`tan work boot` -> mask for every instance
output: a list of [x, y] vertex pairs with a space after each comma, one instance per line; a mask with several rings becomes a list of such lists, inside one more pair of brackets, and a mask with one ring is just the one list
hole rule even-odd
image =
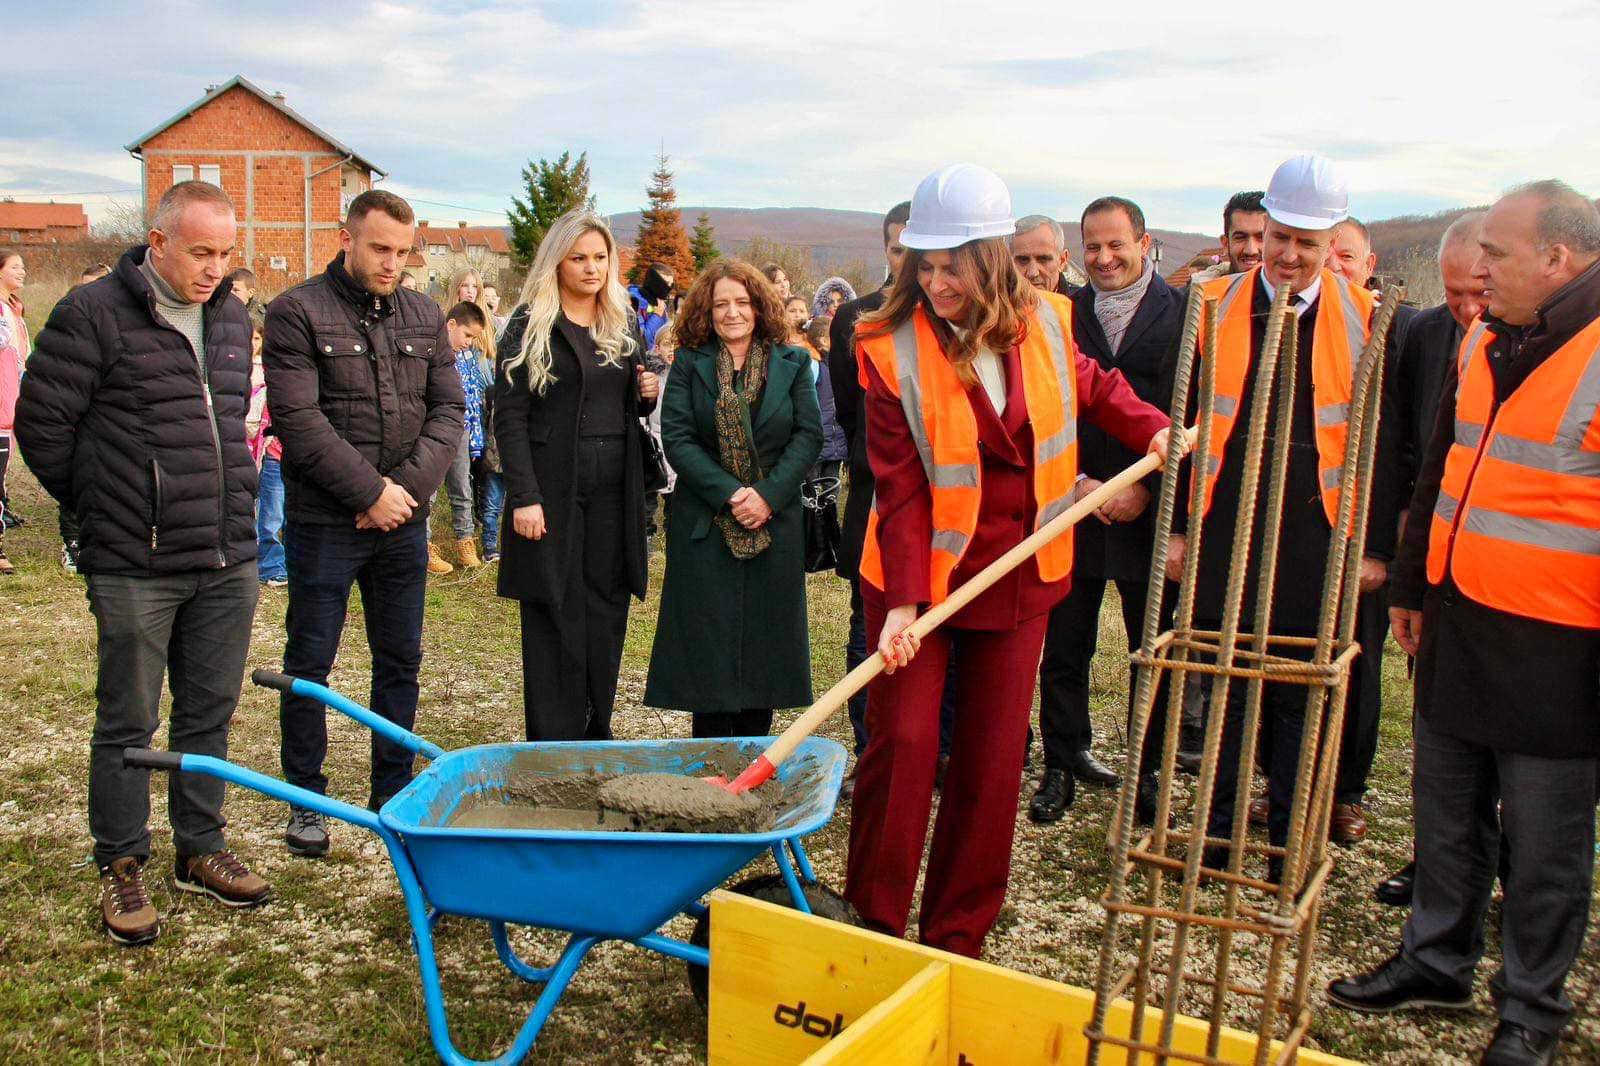
[[265, 902], [271, 897], [271, 887], [265, 880], [251, 871], [235, 856], [227, 850], [220, 850], [207, 855], [176, 859], [175, 878], [177, 887], [184, 891], [209, 895], [228, 906], [235, 907], [249, 907]]
[[428, 573], [436, 575], [446, 575], [452, 573], [454, 568], [449, 562], [445, 560], [435, 544], [429, 541], [429, 555], [427, 569]]
[[100, 873], [101, 894], [100, 901], [103, 926], [112, 940], [125, 945], [138, 945], [153, 941], [159, 933], [160, 918], [143, 884], [140, 862], [136, 857], [129, 856], [115, 860]]
[[468, 538], [457, 539], [457, 549], [462, 568], [471, 569], [483, 564], [477, 553], [476, 538]]

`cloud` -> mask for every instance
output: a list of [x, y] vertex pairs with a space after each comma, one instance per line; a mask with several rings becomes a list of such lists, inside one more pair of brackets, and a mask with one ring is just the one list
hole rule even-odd
[[1520, 0], [1517, 18], [1493, 24], [1497, 56], [1538, 56], [1536, 78], [1521, 62], [1463, 63], [1483, 47], [1470, 5], [1392, 4], [1377, 19], [1293, 19], [1268, 0], [1241, 0], [1220, 20], [1213, 9], [1169, 1], [1100, 9], [1012, 0], [908, 0], [835, 8], [743, 0], [550, 0], [540, 3], [373, 0], [353, 6], [293, 2], [227, 11], [184, 0], [153, 9], [108, 4], [20, 10], [9, 18], [8, 114], [0, 190], [93, 188], [91, 175], [133, 184], [139, 169], [118, 148], [237, 72], [288, 95], [291, 107], [391, 171], [390, 184], [438, 202], [503, 209], [527, 159], [588, 151], [602, 211], [638, 208], [658, 149], [671, 154], [683, 202], [879, 209], [907, 196], [923, 173], [957, 158], [990, 165], [1013, 185], [1017, 209], [1072, 217], [1093, 196], [1116, 191], [1141, 200], [1154, 225], [1212, 231], [1222, 191], [1263, 186], [1275, 163], [1296, 150], [1321, 150], [1345, 165], [1357, 211], [1370, 218], [1402, 205], [1480, 204], [1514, 181], [1551, 174], [1600, 191], [1600, 113], [1573, 104], [1595, 98], [1588, 47], [1600, 32], [1600, 9], [1563, 0]]

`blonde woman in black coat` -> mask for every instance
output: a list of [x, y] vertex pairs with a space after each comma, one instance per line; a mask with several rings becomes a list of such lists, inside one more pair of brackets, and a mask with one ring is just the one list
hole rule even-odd
[[630, 596], [644, 597], [647, 577], [642, 459], [638, 419], [653, 410], [659, 390], [658, 378], [642, 366], [643, 348], [619, 279], [615, 242], [603, 219], [581, 209], [557, 219], [540, 245], [518, 304], [501, 338], [494, 406], [494, 428], [501, 455], [506, 496], [498, 594], [520, 601], [525, 716], [528, 740], [608, 739]]

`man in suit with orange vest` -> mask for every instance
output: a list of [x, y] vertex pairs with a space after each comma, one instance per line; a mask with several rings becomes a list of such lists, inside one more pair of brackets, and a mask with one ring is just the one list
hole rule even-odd
[[1510, 851], [1502, 914], [1502, 967], [1489, 982], [1501, 1018], [1483, 1063], [1551, 1063], [1573, 1006], [1564, 991], [1565, 977], [1583, 945], [1593, 878], [1597, 779], [1600, 775], [1600, 214], [1591, 201], [1560, 181], [1539, 181], [1517, 188], [1497, 202], [1484, 220], [1475, 271], [1488, 295], [1488, 310], [1469, 328], [1444, 384], [1434, 433], [1420, 469], [1392, 590], [1390, 616], [1397, 642], [1417, 656], [1414, 794], [1417, 863], [1412, 908], [1398, 952], [1376, 970], [1331, 983], [1329, 998], [1351, 1009], [1382, 1012], [1421, 1006], [1469, 1008], [1499, 847]]
[[[1204, 282], [1206, 296], [1217, 299], [1216, 398], [1212, 420], [1212, 453], [1205, 487], [1206, 535], [1201, 548], [1194, 614], [1200, 629], [1220, 626], [1236, 519], [1241, 504], [1243, 465], [1268, 310], [1279, 287], [1287, 287], [1299, 327], [1288, 467], [1270, 628], [1275, 634], [1315, 636], [1322, 607], [1324, 570], [1339, 494], [1355, 365], [1369, 335], [1375, 297], [1327, 268], [1334, 227], [1349, 215], [1345, 182], [1329, 159], [1305, 154], [1284, 162], [1274, 174], [1263, 202], [1268, 216], [1262, 265], [1246, 272]], [[1263, 690], [1261, 760], [1268, 775], [1269, 837], [1275, 846], [1285, 843], [1303, 733], [1306, 688], [1297, 685], [1268, 683]], [[1393, 419], [1381, 417], [1369, 526], [1360, 570], [1364, 593], [1383, 585], [1396, 536], [1398, 505], [1393, 436], [1382, 428]], [[1231, 836], [1247, 684], [1231, 684], [1209, 828], [1212, 837]], [[1256, 534], [1239, 626], [1242, 634], [1254, 628], [1254, 578], [1265, 506], [1256, 509]], [[1188, 539], [1175, 535], [1167, 558], [1169, 577], [1180, 578]], [[1360, 672], [1352, 671], [1349, 705], [1359, 701]], [[1269, 412], [1266, 455], [1271, 453], [1276, 410]], [[1268, 875], [1276, 880], [1282, 861], [1272, 860]], [[1226, 866], [1226, 856], [1210, 855], [1212, 865]], [[1174, 526], [1183, 534], [1185, 515]]]

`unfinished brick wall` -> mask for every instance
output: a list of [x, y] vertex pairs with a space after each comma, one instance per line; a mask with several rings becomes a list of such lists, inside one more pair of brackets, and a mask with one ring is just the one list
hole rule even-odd
[[[159, 198], [174, 182], [173, 166], [193, 167], [194, 178], [203, 178], [202, 166], [218, 166], [220, 185], [235, 202], [240, 223], [239, 245], [234, 262], [254, 270], [269, 295], [321, 271], [338, 250], [337, 230], [349, 190], [350, 196], [371, 187], [371, 174], [353, 164], [338, 165], [345, 156], [330, 143], [244, 87], [236, 86], [218, 94], [144, 143], [146, 211], [152, 213]], [[312, 174], [310, 223], [312, 251], [308, 265], [305, 252], [307, 176]], [[282, 268], [272, 266], [275, 257], [281, 258]]]

